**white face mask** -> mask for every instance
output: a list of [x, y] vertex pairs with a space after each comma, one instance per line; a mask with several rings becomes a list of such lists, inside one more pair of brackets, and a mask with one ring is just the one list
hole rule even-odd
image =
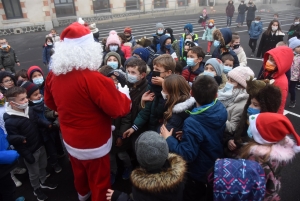
[[53, 44], [50, 42], [48, 42], [47, 45], [51, 46]]
[[23, 104], [19, 104], [15, 102], [13, 102], [16, 106], [17, 108], [22, 110], [23, 108], [25, 110], [28, 106], [28, 102]]
[[161, 93], [164, 100], [168, 99], [167, 98], [167, 94], [165, 94], [162, 90]]
[[277, 31], [278, 30], [278, 26], [272, 26], [272, 31]]
[[190, 41], [188, 42], [193, 42], [192, 39], [186, 39], [185, 42]]
[[296, 25], [300, 24], [300, 22], [298, 21], [294, 23]]
[[209, 26], [213, 26], [213, 23], [209, 23]]

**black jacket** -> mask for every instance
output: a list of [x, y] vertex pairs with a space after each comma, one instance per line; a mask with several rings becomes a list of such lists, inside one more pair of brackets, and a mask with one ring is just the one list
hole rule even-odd
[[248, 6], [247, 9], [247, 13], [246, 20], [251, 20], [252, 22], [255, 18], [255, 11], [257, 10], [256, 5], [252, 6]]
[[239, 14], [245, 14], [246, 10], [247, 12], [247, 6], [245, 4], [241, 4], [238, 6], [238, 10]]
[[14, 50], [10, 47], [9, 46], [8, 51], [1, 48], [0, 49], [1, 50], [0, 53], [0, 70], [6, 67], [14, 67], [16, 62], [17, 64], [19, 61], [16, 55]]
[[296, 36], [299, 37], [300, 35], [300, 24], [296, 24], [298, 25], [292, 25], [289, 30], [288, 33], [288, 39], [289, 39]]
[[[16, 115], [14, 111], [14, 114], [7, 114], [11, 112], [6, 112], [8, 113], [4, 113], [3, 117], [5, 122], [5, 127], [8, 134], [7, 139], [10, 144], [13, 145], [18, 152], [27, 162], [31, 164], [35, 162], [35, 160], [32, 154], [42, 146], [41, 139], [38, 128], [37, 124], [36, 124], [29, 119], [29, 117], [22, 116]], [[10, 106], [9, 107], [11, 111], [13, 111]], [[26, 139], [26, 143], [22, 142]]]
[[270, 50], [276, 47], [276, 44], [281, 41], [283, 41], [284, 35], [285, 34], [280, 31], [276, 31], [276, 33], [274, 34], [271, 33], [267, 35], [266, 30], [262, 35], [258, 48], [257, 53], [257, 57], [263, 58], [265, 53]]

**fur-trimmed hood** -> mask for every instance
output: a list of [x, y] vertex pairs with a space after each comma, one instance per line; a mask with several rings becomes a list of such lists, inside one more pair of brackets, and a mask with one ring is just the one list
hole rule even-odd
[[172, 111], [174, 112], [172, 113], [180, 113], [185, 111], [189, 109], [194, 106], [196, 102], [194, 98], [195, 97], [190, 97], [190, 98], [183, 102], [179, 103], [174, 106]]
[[168, 157], [169, 163], [170, 161], [170, 166], [167, 170], [159, 172], [160, 173], [150, 173], [145, 170], [146, 169], [140, 168], [136, 169], [132, 172], [131, 176], [131, 180], [134, 187], [144, 192], [155, 193], [175, 191], [184, 180], [186, 171], [186, 163], [183, 159], [183, 158], [175, 154], [171, 153], [170, 153]]
[[300, 151], [300, 150], [297, 150], [295, 141], [292, 138], [292, 136], [286, 136], [284, 139], [279, 142], [272, 145], [271, 147], [263, 145], [255, 145], [251, 147], [250, 154], [255, 155], [253, 156], [261, 157], [266, 156], [269, 152], [270, 154], [270, 161], [275, 160], [279, 162], [291, 162], [291, 160], [295, 157], [296, 153]]

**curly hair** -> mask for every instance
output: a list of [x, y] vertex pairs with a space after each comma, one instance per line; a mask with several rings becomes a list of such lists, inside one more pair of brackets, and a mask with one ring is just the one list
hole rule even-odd
[[213, 39], [216, 40], [220, 41], [221, 46], [225, 46], [225, 44], [226, 46], [225, 41], [220, 30], [218, 29], [217, 29], [213, 31]]

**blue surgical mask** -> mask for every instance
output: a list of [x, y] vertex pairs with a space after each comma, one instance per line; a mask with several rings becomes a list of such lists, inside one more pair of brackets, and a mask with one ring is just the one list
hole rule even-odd
[[225, 65], [223, 71], [225, 74], [229, 74], [227, 73], [230, 72], [232, 69], [232, 67], [226, 66]]
[[165, 48], [169, 50], [171, 49], [171, 44], [167, 44], [169, 45], [165, 45]]
[[213, 42], [214, 47], [218, 47], [220, 45], [220, 41], [214, 40], [214, 44]]
[[260, 22], [256, 20], [253, 22], [258, 23]]
[[248, 106], [247, 112], [249, 116], [252, 115], [259, 114], [260, 112], [260, 110], [255, 108], [249, 107]]
[[127, 74], [127, 78], [128, 82], [133, 84], [139, 81], [137, 77], [138, 76], [130, 75], [132, 74]]
[[107, 65], [113, 68], [113, 69], [117, 69], [118, 67], [118, 62], [114, 61], [110, 61], [106, 63], [108, 64]]
[[203, 75], [207, 75], [213, 77], [215, 76], [214, 73], [208, 71], [204, 71], [203, 74]]
[[234, 87], [234, 85], [228, 82], [227, 81], [224, 88], [225, 92], [230, 91], [232, 91]]
[[109, 47], [110, 51], [115, 52], [118, 50], [118, 46], [116, 45], [110, 45]]
[[37, 78], [33, 78], [33, 83], [37, 85], [41, 85], [44, 81], [44, 78], [43, 77], [39, 77]]
[[163, 34], [163, 30], [158, 30], [157, 33], [159, 34]]
[[39, 99], [41, 100], [33, 100], [32, 102], [36, 104], [42, 102], [43, 101], [43, 97], [41, 98]]
[[166, 36], [172, 36], [168, 33], [165, 33]]
[[198, 64], [196, 63], [195, 62], [193, 58], [192, 58], [187, 58], [187, 66], [194, 67], [196, 65]]
[[249, 138], [253, 139], [253, 135], [251, 131], [250, 126], [249, 126], [247, 130], [247, 133]]

